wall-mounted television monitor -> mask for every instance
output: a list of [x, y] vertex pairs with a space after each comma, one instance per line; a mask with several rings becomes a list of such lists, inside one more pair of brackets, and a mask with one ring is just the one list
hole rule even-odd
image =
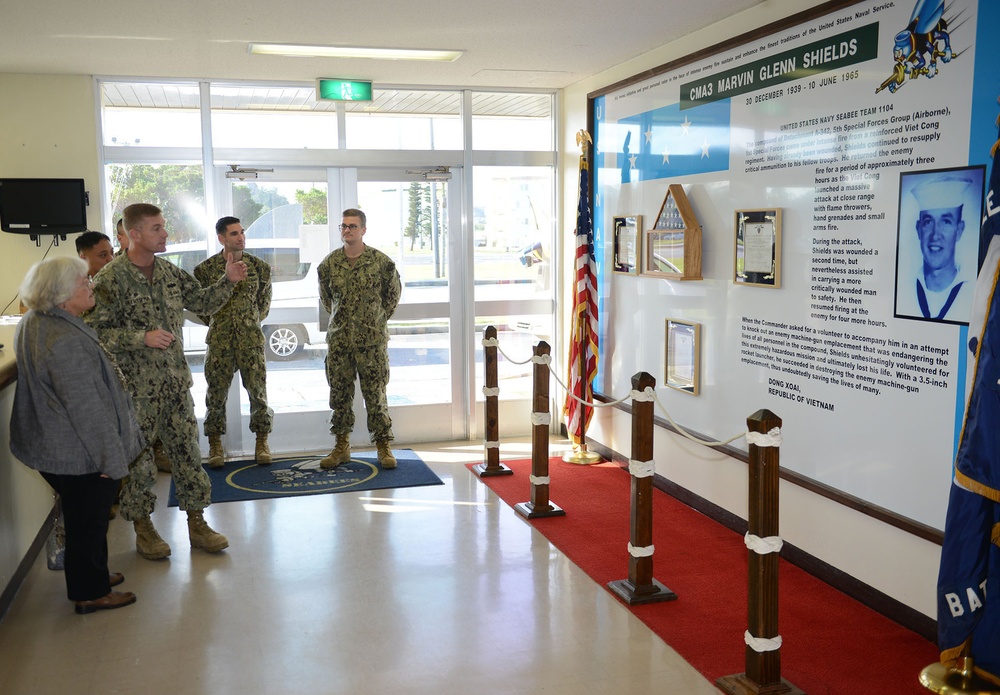
[[34, 237], [42, 234], [64, 235], [87, 231], [87, 195], [83, 179], [7, 179], [0, 179], [0, 227], [4, 232], [28, 234]]

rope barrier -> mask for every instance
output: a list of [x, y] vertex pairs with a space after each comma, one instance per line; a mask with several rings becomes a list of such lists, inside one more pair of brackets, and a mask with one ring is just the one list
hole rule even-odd
[[637, 478], [652, 477], [655, 473], [655, 462], [651, 460], [649, 461], [642, 461], [630, 460], [628, 468], [630, 474]]
[[759, 447], [780, 447], [783, 441], [782, 437], [780, 433], [780, 428], [774, 427], [767, 433], [747, 432], [746, 436], [748, 444], [754, 444]]
[[783, 540], [778, 536], [760, 537], [747, 532], [744, 538], [746, 547], [750, 550], [760, 555], [779, 552], [783, 545]]
[[629, 541], [628, 546], [628, 552], [633, 557], [651, 557], [654, 553], [654, 546], [652, 545], [640, 547], [634, 546]]
[[532, 426], [545, 425], [547, 426], [551, 424], [551, 413], [547, 412], [532, 412], [530, 417]]
[[[654, 401], [671, 426], [680, 434], [693, 442], [710, 447], [725, 446], [741, 438], [746, 438], [747, 443], [765, 447], [770, 446], [780, 446], [783, 441], [777, 428], [766, 434], [754, 433], [747, 431], [739, 433], [723, 440], [707, 440], [694, 436], [673, 419], [652, 388], [648, 388], [641, 392], [633, 390], [621, 398], [607, 402], [595, 402], [582, 399], [572, 392], [570, 388], [560, 380], [554, 371], [550, 369], [550, 375], [569, 397], [587, 407], [598, 408], [618, 405], [630, 399], [639, 402]], [[514, 360], [501, 348], [497, 339], [483, 339], [482, 343], [484, 347], [496, 347], [508, 362], [517, 365], [524, 365], [530, 363], [551, 365], [551, 355], [533, 356], [523, 361]], [[543, 424], [534, 421], [534, 413], [532, 424]]]
[[780, 635], [774, 638], [764, 638], [754, 637], [747, 629], [744, 636], [745, 644], [758, 653], [762, 653], [770, 651], [774, 651], [780, 649], [782, 643], [782, 639]]

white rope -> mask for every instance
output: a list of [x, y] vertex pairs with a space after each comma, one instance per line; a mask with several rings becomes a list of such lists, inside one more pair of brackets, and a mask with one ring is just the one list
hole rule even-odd
[[654, 546], [652, 545], [641, 547], [634, 546], [630, 543], [628, 543], [628, 550], [631, 556], [636, 558], [647, 557], [651, 557], [654, 552]]
[[[496, 347], [497, 347], [499, 353], [509, 362], [516, 365], [523, 365], [527, 364], [532, 361], [531, 357], [522, 361], [515, 360], [506, 353], [497, 343]], [[497, 340], [493, 338], [494, 342]]]
[[642, 402], [652, 402], [655, 398], [655, 391], [650, 387], [646, 387], [642, 392], [635, 390], [630, 391], [630, 396], [633, 401]]
[[548, 412], [531, 412], [531, 425], [536, 426], [543, 425], [547, 426], [551, 424], [551, 414]]
[[484, 348], [491, 347], [499, 347], [499, 343], [496, 337], [492, 338], [483, 338], [481, 343]]
[[499, 387], [490, 387], [484, 386], [482, 390], [485, 397], [497, 397], [500, 391]]
[[673, 420], [669, 413], [656, 396], [654, 391], [654, 398], [656, 403], [668, 421], [681, 435], [694, 442], [707, 446], [723, 446], [745, 436], [743, 433], [735, 435], [726, 440], [718, 441], [710, 441], [701, 439], [690, 434], [682, 427]]
[[497, 441], [493, 441], [485, 440], [484, 445], [486, 449], [499, 448], [501, 442]]
[[[654, 389], [648, 387], [642, 392], [632, 390], [626, 395], [618, 399], [607, 402], [599, 402], [587, 401], [576, 396], [568, 386], [560, 380], [554, 371], [550, 369], [549, 373], [556, 383], [561, 387], [568, 397], [587, 407], [598, 408], [615, 406], [631, 399], [642, 402], [652, 400], [656, 402], [666, 419], [677, 432], [686, 438], [701, 445], [713, 447], [727, 445], [740, 438], [746, 437], [750, 443], [749, 433], [741, 433], [720, 441], [710, 441], [695, 437], [673, 420], [669, 413], [657, 397]], [[504, 352], [497, 342], [498, 351], [503, 355], [505, 359], [513, 364], [522, 365], [529, 363], [551, 364], [551, 355], [532, 356], [529, 360], [520, 361], [514, 360]], [[778, 444], [758, 444], [758, 446], [775, 446], [780, 445], [780, 435], [778, 435]], [[533, 424], [549, 424], [549, 422], [541, 423], [534, 423], [535, 414], [531, 413]], [[488, 341], [484, 340], [482, 344], [486, 345]], [[762, 437], [767, 437], [769, 435], [756, 435]], [[490, 340], [496, 343], [496, 338]]]
[[537, 476], [529, 474], [529, 480], [532, 485], [548, 485], [550, 482], [550, 476]]
[[554, 371], [550, 370], [550, 374], [557, 384], [566, 392], [567, 396], [583, 405], [596, 408], [614, 406], [624, 402], [632, 397], [631, 392], [621, 398], [606, 403], [602, 402], [593, 402], [582, 399], [575, 395], [558, 377]]
[[637, 478], [652, 477], [655, 473], [655, 463], [653, 460], [643, 461], [638, 461], [634, 459], [629, 461], [629, 465], [628, 467], [630, 474]]
[[778, 536], [760, 537], [747, 532], [744, 538], [746, 547], [752, 551], [759, 555], [763, 555], [780, 552], [783, 545], [783, 540]]
[[774, 427], [767, 434], [755, 432], [747, 431], [746, 436], [747, 443], [755, 445], [759, 447], [777, 447], [781, 446], [783, 440], [781, 435], [780, 428]]
[[744, 636], [746, 645], [755, 651], [760, 653], [779, 650], [782, 644], [782, 639], [780, 635], [774, 638], [762, 638], [754, 637], [747, 629]]

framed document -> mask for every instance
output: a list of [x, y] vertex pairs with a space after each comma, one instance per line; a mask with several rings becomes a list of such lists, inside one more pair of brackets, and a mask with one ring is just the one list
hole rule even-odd
[[635, 275], [639, 274], [639, 247], [642, 231], [642, 217], [637, 215], [630, 216], [614, 217], [613, 271], [620, 273]]
[[700, 391], [700, 324], [669, 318], [666, 321], [665, 360], [665, 385], [697, 396]]
[[757, 209], [753, 210], [739, 210], [735, 212], [735, 228], [734, 283], [774, 288], [780, 288], [781, 282], [780, 272], [781, 248], [781, 209]]

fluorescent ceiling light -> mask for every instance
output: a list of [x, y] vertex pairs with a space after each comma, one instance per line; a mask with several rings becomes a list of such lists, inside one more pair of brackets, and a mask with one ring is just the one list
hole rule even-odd
[[287, 44], [249, 43], [250, 54], [305, 57], [360, 58], [394, 60], [417, 60], [450, 62], [458, 59], [464, 52], [452, 50], [414, 49], [355, 47]]

